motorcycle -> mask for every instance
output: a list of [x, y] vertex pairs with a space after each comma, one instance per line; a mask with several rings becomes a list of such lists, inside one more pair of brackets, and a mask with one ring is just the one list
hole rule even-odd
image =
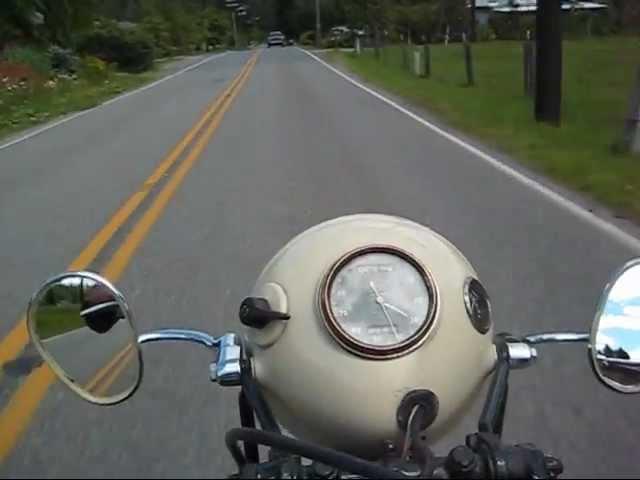
[[[229, 478], [557, 478], [563, 471], [563, 462], [531, 444], [507, 445], [501, 440], [511, 371], [534, 364], [541, 344], [586, 343], [592, 369], [605, 386], [625, 394], [640, 392], [640, 348], [633, 333], [640, 324], [640, 259], [631, 260], [616, 272], [603, 292], [590, 333], [557, 332], [520, 336], [494, 332], [490, 298], [473, 267], [456, 247], [431, 229], [405, 219], [383, 215], [349, 215], [320, 224], [295, 237], [266, 265], [250, 294], [239, 307], [240, 330], [217, 337], [201, 331], [173, 328], [137, 334], [128, 301], [109, 281], [93, 272], [66, 272], [49, 280], [31, 297], [26, 324], [37, 350], [63, 383], [87, 401], [100, 405], [115, 405], [133, 396], [143, 377], [142, 344], [170, 341], [194, 342], [213, 352], [208, 374], [221, 387], [238, 387], [239, 427], [226, 432], [225, 443], [239, 470]], [[432, 444], [450, 431], [486, 383], [490, 385], [476, 432], [469, 434], [463, 443], [442, 457], [432, 452]]]

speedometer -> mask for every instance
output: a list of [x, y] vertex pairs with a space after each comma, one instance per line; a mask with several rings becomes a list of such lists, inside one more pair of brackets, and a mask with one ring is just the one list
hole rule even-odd
[[426, 336], [433, 322], [437, 304], [436, 291], [428, 271], [411, 255], [394, 247], [384, 246], [369, 246], [347, 254], [332, 267], [323, 284], [321, 294], [321, 304], [326, 324], [333, 337], [344, 347], [353, 353], [370, 358], [387, 358], [401, 356], [419, 345]]

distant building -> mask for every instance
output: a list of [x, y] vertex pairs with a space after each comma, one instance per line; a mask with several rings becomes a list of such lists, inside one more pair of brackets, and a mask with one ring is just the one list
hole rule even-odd
[[[498, 0], [494, 1], [488, 1], [484, 3], [495, 4], [491, 7], [493, 11], [501, 13], [532, 13], [537, 11], [537, 0]], [[598, 2], [573, 0], [562, 0], [562, 9], [566, 11], [573, 11], [586, 10], [590, 11], [601, 10], [608, 8], [606, 4]]]
[[491, 14], [492, 10], [500, 5], [501, 2], [498, 0], [476, 0], [476, 21], [481, 25], [487, 25]]
[[[487, 25], [490, 17], [493, 12], [504, 14], [534, 14], [537, 10], [537, 0], [476, 0], [476, 16], [477, 22], [481, 25]], [[607, 4], [599, 2], [572, 0], [562, 0], [562, 9], [565, 11], [596, 11], [603, 10], [608, 8]]]

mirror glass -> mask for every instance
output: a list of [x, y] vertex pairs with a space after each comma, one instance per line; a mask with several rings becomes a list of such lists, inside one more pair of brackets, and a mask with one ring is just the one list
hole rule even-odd
[[594, 369], [602, 381], [617, 391], [625, 393], [635, 393], [640, 392], [640, 258], [628, 264], [617, 274], [604, 293], [591, 335], [591, 353]]
[[34, 295], [29, 306], [27, 323], [32, 340], [45, 360], [63, 382], [84, 398], [94, 403], [105, 404], [116, 404], [132, 395], [140, 382], [142, 365], [136, 334], [132, 324], [130, 312], [124, 298], [108, 281], [92, 273], [82, 272], [64, 274], [49, 281]]

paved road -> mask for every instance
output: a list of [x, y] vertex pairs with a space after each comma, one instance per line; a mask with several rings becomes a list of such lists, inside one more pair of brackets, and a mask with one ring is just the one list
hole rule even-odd
[[[474, 264], [491, 293], [497, 329], [521, 332], [556, 329], [588, 330], [599, 294], [612, 271], [639, 252], [476, 156], [345, 81], [297, 49], [265, 50], [243, 91], [229, 110], [213, 139], [133, 259], [119, 285], [128, 294], [141, 330], [164, 326], [191, 326], [218, 334], [237, 327], [236, 310], [264, 264], [290, 237], [321, 221], [351, 212], [375, 212], [397, 214], [431, 226], [455, 243]], [[10, 330], [31, 290], [48, 275], [63, 270], [124, 199], [133, 192], [195, 120], [201, 110], [241, 68], [249, 54], [235, 52], [145, 92], [118, 102], [0, 153], [0, 266], [1, 334]], [[145, 380], [137, 396], [124, 405], [104, 410], [82, 403], [57, 384], [51, 389], [17, 447], [0, 468], [2, 477], [141, 477], [209, 477], [228, 473], [233, 465], [223, 447], [223, 431], [238, 424], [234, 392], [210, 385], [207, 375], [209, 352], [187, 345], [145, 346]], [[639, 476], [638, 398], [618, 396], [604, 389], [592, 376], [584, 347], [543, 347], [538, 368], [513, 373], [505, 436], [510, 442], [532, 441], [564, 458], [570, 476]], [[442, 448], [462, 440], [464, 431], [472, 430], [478, 406]], [[14, 384], [5, 375], [2, 386]]]
[[[96, 333], [86, 326], [44, 340], [43, 345], [46, 350], [68, 376], [79, 385], [94, 392], [102, 392], [96, 395], [103, 397], [118, 396], [127, 391], [136, 383], [139, 364], [136, 360], [132, 332], [128, 324], [123, 321], [119, 321], [105, 334]], [[123, 364], [123, 373], [115, 377], [121, 364]], [[108, 382], [112, 377], [114, 381]]]

